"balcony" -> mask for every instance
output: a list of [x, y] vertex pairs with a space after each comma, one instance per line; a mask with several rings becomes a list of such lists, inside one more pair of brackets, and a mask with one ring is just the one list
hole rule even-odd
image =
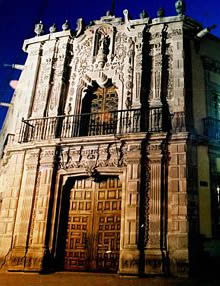
[[204, 125], [204, 135], [211, 139], [218, 140], [220, 140], [220, 120], [210, 117], [208, 117], [203, 119]]
[[[113, 111], [102, 113], [98, 113], [74, 115], [65, 115], [54, 117], [48, 117], [24, 120], [23, 118], [19, 136], [19, 143], [46, 140], [58, 138], [69, 138], [85, 136], [94, 136], [114, 134], [121, 135], [131, 133], [144, 132], [155, 132], [168, 131], [169, 127], [168, 121], [170, 121], [169, 117], [164, 118], [163, 110], [160, 106], [159, 108], [150, 108], [144, 117], [142, 109], [134, 109]], [[144, 120], [145, 116], [150, 120]]]

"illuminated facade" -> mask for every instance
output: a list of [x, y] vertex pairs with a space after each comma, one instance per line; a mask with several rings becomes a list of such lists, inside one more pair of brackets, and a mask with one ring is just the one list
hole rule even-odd
[[209, 34], [201, 39], [195, 36], [202, 28], [197, 22], [185, 16], [163, 17], [162, 10], [154, 20], [142, 13], [140, 19], [131, 20], [126, 9], [123, 19], [108, 14], [86, 27], [79, 18], [76, 31], [71, 31], [65, 22], [62, 32], [57, 32], [55, 26], [50, 27], [50, 34], [42, 35], [42, 24], [36, 25], [36, 37], [25, 41], [23, 48], [28, 55], [1, 135], [2, 153], [0, 179], [0, 254], [2, 268], [15, 271], [42, 271], [50, 268], [77, 271], [93, 271], [116, 272], [123, 274], [152, 274], [171, 273], [177, 275], [186, 275], [192, 270], [199, 252], [198, 243], [200, 236], [213, 241], [219, 234], [220, 147], [219, 143], [220, 131], [220, 58], [218, 54], [220, 40]]

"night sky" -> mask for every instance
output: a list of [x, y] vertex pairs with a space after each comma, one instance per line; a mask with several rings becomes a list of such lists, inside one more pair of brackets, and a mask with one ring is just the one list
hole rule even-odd
[[[77, 18], [83, 18], [87, 24], [92, 20], [97, 19], [105, 15], [107, 10], [111, 9], [111, 0], [40, 0], [36, 1], [26, 0], [0, 0], [0, 101], [9, 102], [13, 94], [13, 90], [9, 85], [9, 81], [19, 77], [20, 72], [2, 66], [5, 64], [24, 64], [26, 55], [22, 50], [22, 46], [24, 39], [30, 38], [35, 36], [34, 31], [34, 24], [42, 20], [45, 25], [45, 33], [48, 33], [49, 26], [55, 23], [59, 32], [63, 23], [68, 19], [73, 29], [76, 27], [76, 22]], [[191, 17], [203, 24], [204, 28], [213, 24], [217, 24], [217, 28], [211, 32], [220, 38], [220, 4], [219, 0], [211, 0], [207, 1], [197, 0], [185, 0], [186, 6], [186, 15]], [[175, 6], [176, 0], [115, 0], [116, 4], [116, 16], [121, 17], [123, 9], [128, 9], [132, 18], [138, 18], [141, 11], [145, 9], [151, 18], [156, 17], [157, 10], [162, 6], [165, 10], [166, 16], [176, 15]], [[8, 108], [0, 107], [0, 129]]]

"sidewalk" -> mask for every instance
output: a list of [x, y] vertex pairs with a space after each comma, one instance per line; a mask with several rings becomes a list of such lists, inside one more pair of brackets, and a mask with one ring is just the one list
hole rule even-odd
[[155, 277], [144, 278], [126, 277], [121, 277], [117, 275], [105, 274], [82, 273], [60, 272], [59, 273], [47, 274], [25, 273], [0, 273], [0, 286], [126, 286], [181, 286], [220, 286], [220, 279], [217, 280], [210, 277], [210, 279], [202, 279], [192, 280], [182, 279]]

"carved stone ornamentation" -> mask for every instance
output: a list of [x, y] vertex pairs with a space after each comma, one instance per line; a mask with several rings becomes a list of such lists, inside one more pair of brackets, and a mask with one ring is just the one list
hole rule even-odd
[[160, 17], [164, 17], [165, 16], [165, 12], [163, 8], [159, 8], [159, 10], [157, 12], [157, 16]]
[[75, 56], [73, 63], [75, 71], [79, 73], [80, 75], [83, 74], [84, 74], [90, 69], [88, 59], [91, 57], [92, 53], [92, 37], [88, 38], [79, 43], [74, 50], [74, 54], [78, 56], [76, 58]]
[[96, 57], [96, 61], [98, 65], [98, 67], [102, 69], [107, 61], [107, 57], [109, 52], [109, 37], [104, 35], [105, 34], [100, 34], [100, 39], [97, 41], [99, 41], [97, 45]]
[[70, 28], [70, 26], [68, 20], [66, 20], [64, 24], [62, 26], [63, 31], [69, 30]]
[[79, 37], [83, 31], [84, 29], [84, 25], [85, 27], [84, 22], [82, 18], [79, 18], [77, 21], [76, 36], [77, 37]]
[[95, 148], [90, 148], [81, 146], [66, 148], [61, 149], [60, 153], [59, 166], [60, 169], [84, 168], [88, 169], [100, 167], [121, 167], [127, 165], [126, 156], [128, 149], [127, 145], [124, 143], [118, 144], [117, 142], [112, 144], [98, 145], [98, 147], [92, 146]]
[[50, 91], [51, 81], [53, 74], [54, 70], [53, 69], [54, 59], [56, 47], [57, 45], [55, 41], [54, 41], [46, 43], [43, 47], [43, 54], [44, 56], [39, 70], [39, 74], [38, 79], [36, 85], [35, 96], [33, 100], [32, 114], [30, 115], [33, 117], [42, 117], [44, 114], [46, 107], [47, 109], [47, 104], [48, 96]]
[[38, 37], [39, 36], [42, 35], [44, 32], [43, 28], [44, 30], [44, 26], [41, 20], [39, 23], [35, 25], [35, 27], [34, 31]]
[[167, 64], [166, 62], [167, 68], [167, 73], [164, 77], [166, 81], [167, 82], [163, 83], [167, 88], [167, 98], [168, 100], [173, 98], [173, 90], [174, 86], [173, 77], [173, 50], [171, 45], [169, 45], [166, 52], [166, 58]]
[[150, 144], [147, 146], [148, 154], [148, 159], [147, 164], [149, 173], [148, 175], [147, 190], [148, 190], [146, 199], [148, 207], [147, 210], [148, 214], [146, 218], [147, 219], [146, 223], [147, 227], [146, 242], [147, 248], [152, 249], [150, 248], [160, 249], [161, 230], [160, 220], [159, 218], [161, 215], [161, 208], [162, 204], [161, 199], [161, 190], [162, 158], [162, 154], [163, 144], [158, 142], [159, 143]]
[[148, 18], [148, 13], [144, 10], [140, 13], [139, 17], [140, 15], [140, 19], [143, 19]]
[[55, 33], [57, 30], [56, 25], [54, 23], [49, 29], [50, 34], [51, 33]]
[[185, 7], [186, 9], [184, 1], [180, 0], [178, 0], [175, 4], [176, 11], [178, 15], [183, 15], [185, 11]]
[[130, 19], [129, 11], [126, 9], [124, 11], [123, 9], [124, 19], [125, 23], [128, 24]]
[[[68, 79], [68, 68], [70, 59], [67, 41], [69, 40], [67, 39], [68, 40], [63, 40], [59, 42], [56, 48], [56, 57], [53, 61], [53, 67], [52, 65], [53, 72], [51, 76], [51, 87], [48, 96], [48, 101], [46, 109], [46, 115], [49, 116], [56, 116], [59, 112], [63, 112], [64, 107], [65, 103], [65, 98], [67, 90], [66, 91], [66, 86]], [[62, 93], [62, 97], [61, 99], [61, 95]]]

